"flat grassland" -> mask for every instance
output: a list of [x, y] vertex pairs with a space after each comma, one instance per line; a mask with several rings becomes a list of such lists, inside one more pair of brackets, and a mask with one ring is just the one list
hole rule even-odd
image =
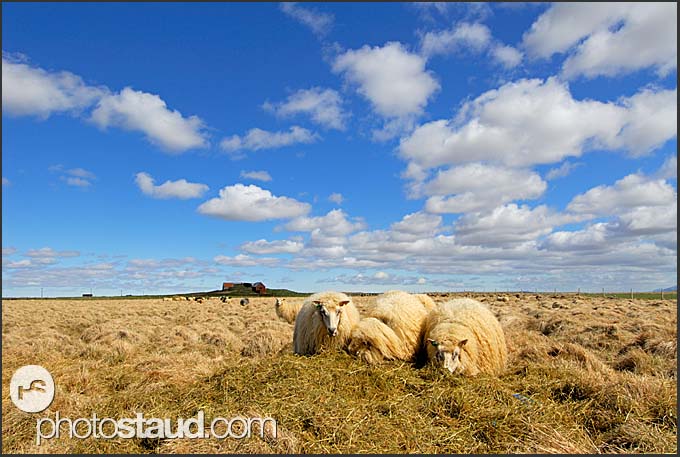
[[[273, 298], [250, 298], [250, 304], [241, 307], [238, 296], [225, 303], [214, 297], [202, 303], [156, 299], [2, 300], [2, 453], [576, 453], [677, 453], [677, 301], [565, 295], [504, 294], [505, 302], [495, 294], [472, 294], [489, 305], [505, 330], [510, 356], [506, 373], [499, 377], [459, 378], [430, 367], [392, 361], [372, 368], [341, 352], [329, 352], [308, 358], [291, 354], [293, 326], [276, 318]], [[277, 420], [278, 433], [244, 439], [71, 439], [66, 435], [36, 444], [36, 417], [86, 417], [134, 418], [139, 411], [147, 418], [189, 418], [204, 410], [206, 421], [216, 417], [271, 417]], [[55, 400], [47, 410], [36, 415], [19, 411], [9, 399], [9, 382], [16, 369], [31, 363], [49, 369], [56, 383]], [[354, 301], [362, 312], [375, 297], [356, 296]], [[431, 294], [437, 303], [463, 294]]]

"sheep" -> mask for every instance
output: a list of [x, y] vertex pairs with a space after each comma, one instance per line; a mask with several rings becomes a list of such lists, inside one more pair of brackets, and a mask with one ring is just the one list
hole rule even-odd
[[276, 298], [275, 305], [275, 310], [278, 317], [282, 320], [290, 324], [294, 324], [297, 315], [299, 311], [303, 305], [303, 302], [292, 303], [284, 298]]
[[352, 331], [349, 352], [370, 364], [374, 364], [384, 360], [397, 360], [414, 361], [418, 354], [423, 336], [423, 324], [428, 313], [428, 309], [421, 298], [403, 291], [388, 291], [379, 296], [367, 312], [367, 316]]
[[427, 294], [414, 294], [414, 296], [418, 298], [428, 311], [428, 312], [437, 306], [435, 301]]
[[506, 340], [501, 326], [494, 314], [483, 304], [473, 299], [464, 298], [451, 300], [440, 305], [429, 313], [425, 322], [423, 345], [427, 348], [428, 361], [442, 365], [452, 373], [458, 373], [464, 376], [475, 376], [482, 373], [486, 374], [497, 375], [503, 371], [507, 358]]
[[226, 296], [221, 296], [220, 299], [222, 303], [227, 303], [228, 299]]
[[359, 322], [361, 317], [350, 297], [343, 293], [332, 291], [327, 291], [314, 294], [306, 298], [295, 320], [293, 339], [293, 350], [296, 355], [312, 355], [318, 352], [323, 348], [332, 349], [346, 349], [352, 328]]
[[249, 299], [247, 298], [242, 298], [240, 301], [241, 306], [245, 306], [245, 305], [249, 304]]

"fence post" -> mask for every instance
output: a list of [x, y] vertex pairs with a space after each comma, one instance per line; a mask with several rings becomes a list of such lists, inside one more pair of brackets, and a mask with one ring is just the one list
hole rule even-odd
[[663, 301], [664, 297], [664, 292], [662, 288], [661, 293], [661, 298]]
[[631, 299], [633, 299], [633, 290], [631, 287]]
[[577, 296], [580, 296], [580, 287], [579, 287], [577, 292]]
[[605, 296], [605, 290], [606, 289], [602, 288], [602, 294], [604, 298]]

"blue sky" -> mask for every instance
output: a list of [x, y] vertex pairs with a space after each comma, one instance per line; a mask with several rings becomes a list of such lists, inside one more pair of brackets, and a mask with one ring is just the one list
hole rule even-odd
[[270, 287], [302, 291], [465, 290], [650, 290], [675, 284], [677, 260], [677, 4], [621, 4], [264, 3], [102, 3], [6, 3], [2, 5], [2, 196], [3, 296], [67, 296], [92, 291], [97, 295], [169, 293], [215, 289], [224, 281], [262, 281]]

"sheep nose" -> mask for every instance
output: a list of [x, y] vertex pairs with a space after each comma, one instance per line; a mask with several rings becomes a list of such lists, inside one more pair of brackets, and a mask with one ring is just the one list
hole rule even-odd
[[338, 332], [337, 333], [337, 328], [329, 328], [328, 331], [330, 336], [336, 336]]

